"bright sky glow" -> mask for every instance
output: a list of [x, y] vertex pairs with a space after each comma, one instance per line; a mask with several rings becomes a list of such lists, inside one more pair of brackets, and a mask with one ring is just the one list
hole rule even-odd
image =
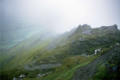
[[39, 25], [40, 28], [44, 28], [45, 27], [56, 32], [61, 33], [71, 29], [74, 27], [77, 27], [77, 25], [82, 24], [88, 24], [92, 26], [93, 27], [99, 27], [104, 25], [108, 25], [117, 24], [119, 27], [120, 23], [120, 0], [4, 0], [4, 11], [5, 17], [8, 17], [9, 15], [10, 20], [15, 18], [16, 19], [30, 23], [30, 24], [34, 24]]

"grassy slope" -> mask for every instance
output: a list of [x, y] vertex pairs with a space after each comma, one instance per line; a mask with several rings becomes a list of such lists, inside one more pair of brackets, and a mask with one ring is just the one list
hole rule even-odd
[[[87, 51], [87, 52], [92, 54], [95, 48], [96, 49], [101, 47], [104, 49], [102, 50], [107, 50], [106, 47], [115, 44], [117, 41], [118, 43], [117, 35], [116, 37], [111, 35], [111, 37], [108, 35], [100, 35], [100, 33], [98, 37], [98, 35], [80, 35], [80, 33], [75, 33], [71, 35], [73, 36], [68, 37], [67, 35], [65, 38], [65, 36], [60, 39], [59, 40], [59, 44], [64, 42], [64, 45], [59, 45], [54, 49], [50, 50], [46, 50], [45, 47], [47, 47], [50, 42], [50, 40], [47, 40], [43, 42], [39, 43], [34, 42], [37, 40], [31, 39], [26, 41], [22, 43], [18, 46], [13, 49], [12, 50], [10, 53], [15, 53], [12, 55], [15, 55], [13, 59], [8, 62], [5, 66], [3, 70], [6, 70], [5, 75], [11, 76], [11, 77], [20, 75], [22, 73], [27, 73], [27, 74], [29, 77], [32, 72], [25, 72], [27, 71], [23, 69], [24, 65], [27, 64], [31, 63], [34, 59], [35, 60], [38, 62], [43, 60], [44, 59], [48, 61], [50, 61], [52, 60], [47, 57], [53, 56], [56, 57], [55, 61], [60, 62], [62, 62], [62, 66], [54, 69], [54, 70], [51, 71], [54, 73], [47, 75], [49, 76], [42, 77], [42, 80], [51, 80], [49, 79], [56, 80], [70, 80], [72, 77], [75, 71], [80, 67], [84, 66], [88, 64], [93, 60], [94, 60], [96, 56], [92, 57], [83, 57], [79, 55], [83, 53], [82, 50]], [[34, 76], [32, 76], [33, 78], [26, 77], [25, 80], [34, 80], [39, 79]], [[86, 39], [86, 41], [81, 42], [77, 40], [81, 37], [82, 37]], [[75, 43], [77, 44], [72, 44], [73, 41], [77, 42]], [[96, 42], [101, 44], [96, 44], [92, 42]], [[36, 72], [31, 75], [35, 75], [37, 74]], [[39, 57], [35, 59], [35, 56], [39, 56]], [[36, 43], [36, 45], [31, 44], [33, 43]], [[106, 38], [106, 41], [102, 40]], [[76, 54], [72, 54], [72, 50], [74, 53]], [[86, 50], [87, 48], [88, 50], [88, 51]], [[100, 41], [101, 40], [103, 41]], [[28, 46], [25, 46], [26, 45]], [[84, 46], [85, 45], [87, 46]], [[77, 56], [78, 55], [80, 56]]]
[[[22, 42], [16, 46], [12, 49], [9, 50], [8, 55], [6, 52], [6, 55], [1, 56], [1, 58], [0, 62], [2, 63], [3, 61], [7, 61], [3, 64], [5, 64], [3, 70], [5, 68], [7, 70], [15, 68], [15, 67], [23, 65], [27, 63], [33, 59], [33, 57], [40, 53], [41, 50], [45, 50], [43, 49], [49, 44], [51, 40], [49, 39], [42, 41], [38, 41], [37, 43], [37, 39], [39, 38], [35, 38], [33, 37], [31, 38], [26, 40]], [[8, 66], [10, 67], [7, 67]]]
[[50, 74], [44, 77], [40, 78], [26, 78], [23, 80], [41, 80], [39, 79], [46, 80], [70, 80], [73, 76], [74, 72], [80, 67], [86, 66], [88, 64], [94, 60], [97, 56], [89, 57], [78, 56], [80, 55], [76, 56], [74, 56], [66, 58], [63, 60], [63, 65], [62, 66], [57, 68]]
[[103, 49], [103, 50], [100, 54], [93, 56], [83, 57], [85, 56], [75, 55], [63, 58], [63, 65], [62, 66], [55, 69], [53, 70], [55, 71], [51, 70], [54, 71], [50, 74], [46, 76], [39, 78], [28, 78], [30, 77], [23, 79], [26, 80], [72, 80], [73, 75], [75, 74], [76, 70], [78, 70], [78, 68], [82, 67], [86, 66], [85, 67], [90, 63], [94, 61], [96, 59], [101, 55], [102, 55], [111, 50], [111, 48], [107, 48]]

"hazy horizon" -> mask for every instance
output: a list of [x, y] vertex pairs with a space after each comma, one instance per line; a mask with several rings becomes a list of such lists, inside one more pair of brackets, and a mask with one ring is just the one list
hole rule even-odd
[[71, 29], [75, 27], [80, 24], [88, 24], [92, 26], [93, 27], [98, 27], [106, 25], [110, 25], [117, 24], [119, 27], [120, 25], [120, 0], [45, 0], [47, 1], [41, 0], [3, 0], [1, 1], [2, 5], [2, 14], [1, 18], [3, 19], [3, 24], [6, 28], [4, 29], [8, 29], [14, 27], [12, 26], [26, 27], [26, 26], [31, 27], [38, 27], [41, 29], [45, 28], [46, 29], [59, 33], [62, 33]]

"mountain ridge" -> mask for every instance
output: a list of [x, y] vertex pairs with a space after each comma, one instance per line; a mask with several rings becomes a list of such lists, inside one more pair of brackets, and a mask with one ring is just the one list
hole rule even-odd
[[[47, 80], [51, 77], [52, 80], [70, 80], [74, 74], [75, 71], [79, 68], [83, 66], [86, 66], [93, 61], [97, 60], [96, 59], [112, 49], [113, 46], [118, 45], [119, 48], [120, 38], [119, 40], [120, 32], [117, 27], [117, 25], [107, 26], [103, 26], [99, 28], [91, 28], [89, 25], [85, 24], [84, 25], [80, 25], [76, 28], [68, 32], [55, 37], [49, 37], [41, 40], [41, 37], [37, 36], [38, 37], [33, 37], [24, 41], [17, 45], [9, 51], [5, 55], [1, 56], [0, 63], [0, 68], [1, 68], [3, 72], [0, 72], [5, 74], [0, 74], [0, 78], [2, 75], [3, 77], [6, 76], [10, 78], [10, 80], [14, 77], [18, 77], [20, 74], [24, 74], [28, 77], [25, 77], [25, 79], [35, 78], [33, 79], [36, 80], [36, 75], [39, 75], [39, 73], [45, 73], [49, 71], [51, 71], [51, 74], [44, 77], [39, 77], [39, 79], [46, 80]], [[101, 50], [96, 56], [94, 53], [96, 49], [101, 49]], [[43, 70], [40, 66], [46, 66], [45, 69], [44, 67], [45, 72]], [[63, 76], [58, 76], [55, 74], [53, 73], [57, 73]], [[64, 74], [65, 72], [65, 79], [63, 79], [64, 75], [61, 74]], [[59, 66], [55, 66], [58, 64], [59, 64]], [[51, 65], [49, 68], [48, 65]], [[68, 72], [70, 73], [66, 73], [67, 71]], [[57, 77], [52, 77], [55, 76]], [[32, 74], [33, 72], [33, 76]]]

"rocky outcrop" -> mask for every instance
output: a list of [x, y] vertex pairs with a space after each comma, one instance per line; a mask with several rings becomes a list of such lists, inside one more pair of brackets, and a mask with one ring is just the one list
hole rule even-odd
[[13, 77], [13, 80], [23, 80], [24, 77], [25, 79], [26, 75], [24, 74], [19, 74], [21, 75], [17, 77]]
[[23, 68], [26, 70], [34, 70], [39, 69], [44, 70], [54, 68], [61, 66], [61, 63], [57, 63], [53, 64], [55, 63], [51, 64], [53, 63], [49, 63], [47, 64], [34, 65], [32, 66], [27, 65]]
[[78, 33], [76, 32], [86, 34], [90, 34], [92, 28], [88, 25], [86, 24], [82, 25], [77, 26], [79, 27], [75, 30], [75, 33]]
[[118, 30], [118, 28], [116, 24], [115, 24], [111, 26], [103, 26], [99, 29], [106, 30], [113, 31]]
[[101, 50], [101, 48], [96, 49], [94, 50], [94, 54], [96, 54], [100, 52]]
[[45, 76], [46, 76], [52, 72], [46, 72], [48, 73], [40, 74], [42, 73], [37, 74], [37, 78], [38, 76], [39, 78]]
[[84, 25], [79, 25], [78, 28], [78, 30], [84, 31], [85, 30], [90, 30], [91, 29], [90, 25], [86, 24], [82, 24]]

